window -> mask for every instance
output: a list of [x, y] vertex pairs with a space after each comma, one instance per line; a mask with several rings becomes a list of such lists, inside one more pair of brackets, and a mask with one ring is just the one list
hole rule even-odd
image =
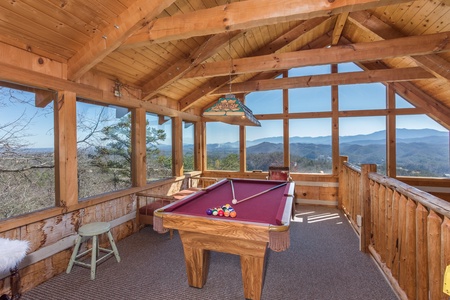
[[386, 174], [386, 118], [384, 117], [356, 117], [340, 118], [339, 125], [340, 155], [344, 155], [349, 157], [349, 162], [355, 165], [368, 164], [377, 164], [377, 173]]
[[291, 172], [306, 173], [331, 173], [332, 171], [331, 123], [331, 118], [319, 118], [317, 119], [295, 119], [289, 121], [290, 145], [290, 168]]
[[312, 75], [329, 74], [330, 74], [331, 70], [330, 65], [320, 65], [318, 66], [313, 66], [294, 68], [289, 70], [288, 72], [288, 76], [291, 77], [295, 77]]
[[362, 69], [354, 63], [350, 62], [348, 63], [344, 63], [338, 64], [338, 72], [341, 73], [356, 72], [360, 72], [364, 70]]
[[0, 220], [49, 207], [55, 206], [54, 173], [54, 159], [53, 104], [49, 104], [44, 108], [35, 107], [35, 94], [11, 88], [0, 87]]
[[270, 90], [272, 91], [255, 92], [249, 93], [245, 98], [245, 105], [252, 110], [252, 114], [274, 114], [283, 112], [283, 95], [282, 90]]
[[449, 143], [449, 131], [437, 123], [426, 115], [410, 115], [406, 116], [397, 116], [396, 121], [396, 149], [397, 153], [396, 157], [397, 167], [396, 171], [398, 176], [444, 177], [450, 177], [450, 165], [449, 158], [450, 154]]
[[396, 94], [395, 95], [395, 104], [396, 108], [414, 108], [414, 106], [402, 97], [400, 95]]
[[261, 127], [246, 126], [246, 142], [247, 160], [246, 165], [247, 171], [259, 170], [268, 171], [269, 166], [274, 165], [284, 165], [283, 130], [283, 124], [282, 120], [265, 120], [260, 121]]
[[368, 84], [360, 84], [342, 85], [338, 87], [339, 105], [339, 111], [352, 110], [361, 110], [386, 109], [386, 88], [383, 84], [379, 83], [370, 83]]
[[[320, 87], [315, 87], [297, 88], [289, 89], [288, 93], [289, 97], [289, 113], [315, 112], [331, 111], [331, 86], [322, 86]], [[312, 75], [330, 74], [331, 70], [330, 65], [323, 65], [319, 66], [305, 67], [291, 69], [288, 73], [289, 77], [296, 77]]]
[[219, 122], [208, 122], [206, 124], [207, 170], [217, 170], [240, 171], [239, 141], [239, 126], [226, 124]]
[[331, 86], [325, 86], [323, 87], [318, 87], [298, 88], [289, 90], [289, 113], [314, 112], [331, 111]]
[[77, 101], [77, 144], [78, 166], [78, 181], [79, 199], [127, 188], [131, 186], [131, 114], [127, 109], [120, 107], [109, 107]]
[[183, 140], [183, 164], [184, 172], [187, 172], [194, 171], [194, 164], [195, 166], [194, 159], [194, 124], [191, 122], [184, 122], [183, 120], [183, 134], [182, 132]]
[[147, 181], [154, 181], [171, 177], [173, 173], [172, 170], [172, 119], [168, 117], [147, 113], [146, 117], [147, 125], [147, 160]]

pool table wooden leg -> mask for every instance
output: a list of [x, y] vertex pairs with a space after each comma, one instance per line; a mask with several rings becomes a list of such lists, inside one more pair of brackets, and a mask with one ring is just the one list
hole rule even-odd
[[196, 247], [192, 247], [188, 242], [184, 242], [183, 245], [186, 267], [188, 282], [189, 286], [200, 288], [206, 283], [209, 267], [210, 252], [211, 251]]
[[[245, 299], [250, 299], [257, 300], [261, 299], [261, 296], [263, 284], [263, 278], [265, 258], [264, 252], [262, 256], [258, 256], [242, 255], [240, 256], [242, 276], [243, 285], [244, 289], [244, 293]], [[260, 252], [255, 254], [261, 254]]]

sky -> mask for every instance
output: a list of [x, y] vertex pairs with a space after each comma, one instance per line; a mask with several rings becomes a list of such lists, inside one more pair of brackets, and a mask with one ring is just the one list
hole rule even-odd
[[[53, 148], [53, 113], [51, 104], [44, 108], [34, 108], [34, 94], [20, 91], [12, 91], [6, 88], [0, 88], [0, 141], [12, 127], [4, 126], [11, 123], [17, 125], [31, 119], [27, 130], [21, 130], [16, 133], [29, 142], [31, 148]], [[380, 83], [370, 84], [346, 85], [339, 87], [339, 110], [368, 109], [383, 109], [385, 105], [385, 87]], [[289, 90], [289, 112], [293, 113], [302, 112], [322, 112], [331, 111], [331, 87], [314, 87], [293, 89]], [[282, 113], [282, 90], [255, 92], [246, 96], [245, 103], [255, 114]], [[360, 134], [366, 134], [385, 129], [385, 117], [353, 117], [340, 119], [340, 135], [344, 136]], [[322, 119], [302, 119], [290, 120], [290, 136], [313, 137], [331, 135], [331, 118]], [[207, 123], [207, 143], [213, 143], [236, 142], [239, 137], [239, 127], [219, 122]], [[247, 126], [247, 140], [255, 140], [261, 138], [275, 136], [282, 136], [283, 132], [281, 120], [261, 120], [262, 127]], [[448, 131], [446, 129], [425, 115], [417, 116], [397, 116], [397, 128], [405, 128], [414, 129], [429, 128], [441, 131]], [[103, 108], [109, 120], [106, 124], [118, 121], [115, 107], [103, 107], [95, 105], [77, 102], [77, 113], [87, 121], [95, 121], [98, 113]], [[293, 69], [289, 71], [289, 76], [300, 76], [331, 73], [329, 66], [318, 66]], [[168, 139], [162, 143], [171, 144], [171, 121], [158, 125], [156, 116], [149, 114], [147, 118], [151, 126], [166, 130]], [[193, 127], [183, 126], [184, 143], [192, 143], [193, 137]], [[362, 71], [359, 67], [351, 63], [339, 65], [339, 72]], [[398, 108], [414, 107], [397, 94], [395, 103]], [[78, 131], [78, 139], [82, 138], [85, 133]]]

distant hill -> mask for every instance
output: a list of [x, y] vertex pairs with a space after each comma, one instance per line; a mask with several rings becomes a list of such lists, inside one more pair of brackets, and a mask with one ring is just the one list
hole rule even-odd
[[[397, 129], [397, 142], [412, 143], [420, 143], [421, 142], [437, 144], [449, 144], [449, 134], [446, 132], [429, 129]], [[356, 144], [360, 145], [381, 144], [385, 144], [386, 131], [382, 130], [370, 134], [349, 136], [340, 136], [340, 144]], [[293, 144], [299, 143], [304, 144], [318, 144], [331, 145], [331, 136], [309, 137], [297, 137], [290, 137], [290, 143]], [[282, 144], [284, 139], [281, 135], [276, 137], [271, 137], [247, 141], [246, 143], [248, 147], [259, 145], [263, 143]], [[239, 148], [239, 142], [228, 142], [221, 144], [208, 144], [208, 149]]]
[[[409, 129], [397, 129], [397, 166], [399, 170], [399, 175], [444, 176], [450, 172], [449, 157], [449, 133], [430, 129], [413, 130]], [[378, 164], [381, 170], [385, 167], [386, 151], [385, 146], [386, 140], [385, 131], [378, 131], [370, 134], [340, 137], [340, 154], [349, 156], [350, 161], [355, 164], [370, 163]], [[290, 151], [291, 157], [301, 157], [311, 161], [326, 160], [331, 160], [331, 136], [324, 136], [320, 137], [290, 137]], [[282, 153], [284, 148], [282, 143], [283, 139], [280, 136], [247, 141], [247, 160], [262, 160], [261, 155], [277, 152]], [[223, 157], [231, 153], [236, 153], [239, 143], [207, 144], [207, 154]], [[192, 149], [189, 145], [185, 148]]]

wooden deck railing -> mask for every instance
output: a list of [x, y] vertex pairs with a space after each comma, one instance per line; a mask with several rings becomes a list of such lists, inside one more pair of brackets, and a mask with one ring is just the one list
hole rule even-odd
[[340, 190], [341, 207], [347, 215], [360, 235], [361, 251], [370, 252], [382, 269], [401, 299], [449, 299], [443, 292], [443, 277], [446, 266], [450, 264], [450, 203], [399, 181], [376, 173], [376, 165], [362, 165], [361, 171], [344, 161], [341, 171], [342, 176]]

